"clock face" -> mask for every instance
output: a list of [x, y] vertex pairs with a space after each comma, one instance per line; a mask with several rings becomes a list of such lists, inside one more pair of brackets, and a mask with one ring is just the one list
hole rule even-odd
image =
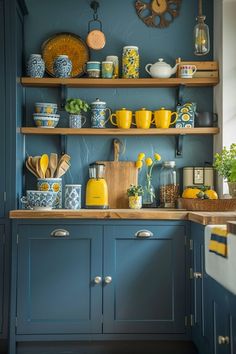
[[149, 27], [164, 28], [169, 26], [179, 14], [181, 3], [182, 0], [153, 0], [146, 2], [140, 0], [136, 0], [135, 6], [137, 14], [144, 23]]
[[152, 9], [156, 14], [160, 14], [164, 13], [167, 9], [167, 0], [153, 0], [151, 5]]

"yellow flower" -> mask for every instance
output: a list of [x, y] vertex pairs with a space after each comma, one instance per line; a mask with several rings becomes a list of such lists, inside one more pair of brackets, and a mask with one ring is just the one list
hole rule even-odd
[[136, 161], [136, 167], [139, 169], [141, 169], [143, 165], [143, 162], [141, 160], [137, 160], [139, 161]]
[[147, 166], [151, 166], [153, 164], [153, 160], [149, 157], [145, 160], [145, 162]]
[[138, 161], [142, 161], [145, 157], [145, 154], [143, 153], [139, 153], [138, 157]]
[[154, 156], [155, 160], [160, 161], [161, 160], [161, 156], [157, 153], [155, 153]]

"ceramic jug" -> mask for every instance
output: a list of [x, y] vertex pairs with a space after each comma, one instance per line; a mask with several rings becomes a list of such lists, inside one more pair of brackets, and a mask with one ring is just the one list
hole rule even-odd
[[127, 110], [126, 108], [122, 108], [122, 109], [117, 111], [110, 116], [110, 120], [113, 125], [116, 126], [121, 129], [128, 129], [131, 127], [132, 121], [132, 111]]
[[[105, 128], [105, 126], [108, 121], [111, 114], [111, 109], [106, 107], [106, 102], [104, 102], [100, 101], [97, 97], [96, 101], [91, 103], [91, 127], [94, 128]], [[107, 111], [108, 112], [108, 116], [106, 119]]]
[[[176, 112], [171, 112], [170, 110], [166, 110], [163, 106], [160, 110], [154, 112], [154, 116], [156, 128], [162, 128], [166, 129], [170, 127], [170, 125], [176, 124], [175, 123], [178, 117], [178, 113]], [[175, 119], [172, 121], [171, 122], [172, 116], [175, 116]]]
[[140, 110], [135, 112], [135, 122], [131, 123], [136, 126], [138, 127], [136, 128], [143, 129], [149, 129], [152, 123], [153, 123], [152, 116], [153, 115], [152, 111], [146, 110], [146, 108], [141, 108]]

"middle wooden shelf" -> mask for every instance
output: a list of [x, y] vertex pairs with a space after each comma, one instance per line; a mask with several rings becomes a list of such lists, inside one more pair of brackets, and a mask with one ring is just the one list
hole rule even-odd
[[155, 128], [145, 129], [128, 129], [106, 128], [102, 129], [86, 128], [76, 129], [78, 128], [47, 128], [23, 127], [19, 130], [22, 134], [31, 135], [108, 135], [112, 136], [117, 135], [130, 136], [134, 136], [141, 135], [139, 136], [158, 135], [215, 135], [219, 133], [219, 128], [215, 127], [205, 128], [177, 128], [159, 129]]

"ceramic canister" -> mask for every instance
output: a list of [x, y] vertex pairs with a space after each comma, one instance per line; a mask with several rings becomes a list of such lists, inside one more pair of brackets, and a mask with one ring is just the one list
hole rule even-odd
[[122, 63], [122, 77], [125, 78], [139, 78], [139, 54], [138, 47], [134, 46], [126, 46], [123, 48]]
[[[91, 103], [91, 127], [94, 128], [105, 128], [105, 126], [109, 119], [110, 114], [111, 115], [111, 109], [106, 107], [106, 102], [104, 102], [100, 101], [97, 97], [96, 101]], [[106, 118], [106, 115], [108, 111], [108, 118]]]
[[65, 185], [65, 209], [72, 209], [76, 210], [77, 209], [81, 209], [81, 185], [77, 185], [67, 184], [69, 185]]
[[40, 191], [50, 191], [57, 192], [57, 196], [55, 205], [54, 206], [55, 210], [56, 209], [62, 208], [62, 179], [60, 178], [40, 178], [42, 179], [37, 179], [37, 189]]
[[43, 60], [41, 55], [39, 54], [31, 54], [29, 59], [27, 63], [26, 72], [27, 70], [27, 76], [35, 78], [41, 78], [44, 76], [45, 70], [45, 65], [44, 60]]
[[71, 75], [72, 67], [72, 63], [68, 56], [66, 55], [59, 55], [55, 60], [53, 66], [54, 73], [55, 77], [60, 78], [69, 78]]

